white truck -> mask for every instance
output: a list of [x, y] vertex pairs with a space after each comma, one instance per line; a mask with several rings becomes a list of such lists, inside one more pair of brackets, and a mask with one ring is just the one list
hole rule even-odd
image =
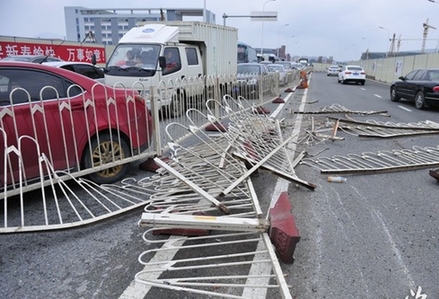
[[[167, 21], [163, 22], [147, 23], [143, 26], [131, 28], [119, 41], [108, 61], [105, 70], [105, 83], [112, 86], [123, 86], [136, 89], [142, 92], [147, 100], [154, 96], [158, 101], [158, 108], [169, 108], [170, 116], [177, 116], [181, 114], [189, 98], [201, 97], [205, 94], [207, 86], [206, 80], [210, 76], [215, 76], [223, 78], [237, 73], [237, 63], [236, 46], [238, 38], [237, 29], [208, 23], [192, 21]], [[188, 87], [188, 82], [198, 82]], [[154, 94], [149, 94], [151, 89]]]

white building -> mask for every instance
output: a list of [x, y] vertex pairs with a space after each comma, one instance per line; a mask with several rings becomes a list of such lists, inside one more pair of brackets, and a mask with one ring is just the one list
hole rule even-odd
[[64, 8], [66, 27], [66, 39], [71, 41], [88, 42], [94, 42], [107, 45], [115, 45], [124, 34], [133, 27], [142, 24], [147, 21], [158, 21], [162, 20], [169, 21], [181, 21], [185, 18], [198, 17], [206, 22], [212, 23], [216, 24], [215, 15], [211, 11], [202, 9], [184, 9], [170, 8], [166, 9], [156, 8], [118, 8], [100, 9], [75, 6], [66, 6]]

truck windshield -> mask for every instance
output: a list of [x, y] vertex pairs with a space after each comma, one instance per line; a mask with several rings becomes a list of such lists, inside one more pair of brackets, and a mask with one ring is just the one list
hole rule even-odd
[[107, 64], [107, 70], [122, 69], [126, 70], [129, 69], [135, 71], [141, 69], [152, 70], [156, 70], [157, 66], [160, 49], [160, 45], [150, 44], [135, 45], [133, 44], [121, 44], [116, 47]]

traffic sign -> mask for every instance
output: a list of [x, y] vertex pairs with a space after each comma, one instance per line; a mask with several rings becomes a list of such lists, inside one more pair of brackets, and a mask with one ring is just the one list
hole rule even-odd
[[277, 11], [254, 11], [252, 12], [251, 13], [251, 17], [250, 15], [251, 20], [256, 21], [277, 21]]

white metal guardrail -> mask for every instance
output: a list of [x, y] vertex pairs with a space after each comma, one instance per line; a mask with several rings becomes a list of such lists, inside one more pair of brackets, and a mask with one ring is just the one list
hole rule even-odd
[[[155, 158], [160, 167], [155, 182], [160, 182], [145, 208], [140, 221], [140, 226], [153, 227], [145, 232], [144, 239], [148, 244], [164, 243], [161, 248], [148, 249], [140, 255], [139, 261], [146, 267], [136, 275], [136, 282], [152, 287], [161, 289], [160, 294], [172, 297], [175, 291], [215, 296], [227, 298], [252, 298], [256, 292], [262, 292], [283, 298], [291, 298], [289, 291], [272, 246], [269, 233], [270, 221], [264, 218], [251, 182], [250, 175], [256, 167], [272, 163], [278, 167], [277, 172], [285, 177], [294, 172], [292, 162], [288, 160], [288, 155], [282, 156], [282, 162], [271, 153], [283, 152], [290, 139], [282, 140], [279, 123], [266, 116], [256, 113], [256, 106], [245, 104], [246, 100], [242, 98], [235, 99], [226, 95], [220, 106], [228, 115], [227, 131], [213, 137], [200, 128], [193, 125], [186, 128], [197, 142], [171, 142], [170, 147], [172, 151], [169, 162]], [[153, 233], [165, 234], [189, 235], [193, 237], [171, 238], [165, 241], [159, 241], [152, 237]], [[205, 118], [214, 125], [220, 121], [210, 114]], [[149, 261], [150, 256], [158, 254], [162, 257], [160, 261]], [[250, 170], [246, 168], [242, 158], [254, 166]], [[178, 251], [178, 258], [164, 253]], [[263, 273], [256, 274], [256, 268], [265, 267]], [[167, 132], [173, 126], [182, 126], [176, 123], [167, 125]], [[260, 160], [253, 157], [265, 155], [269, 158]], [[231, 109], [231, 105], [238, 105], [238, 110]], [[294, 181], [299, 179], [295, 176], [289, 178]]]
[[[160, 86], [165, 90], [177, 88], [190, 90], [197, 79], [209, 83], [203, 96], [192, 98], [186, 98], [182, 106], [190, 112], [172, 117], [166, 109], [157, 109], [159, 99], [152, 98], [151, 105], [152, 123], [137, 116], [138, 111], [132, 108], [139, 100], [131, 89], [125, 89], [126, 101], [122, 104], [115, 100], [112, 94], [107, 94], [105, 103], [97, 103], [95, 93], [102, 93], [102, 84], [96, 84], [91, 95], [84, 92], [80, 107], [68, 98], [56, 97], [51, 100], [31, 100], [29, 96], [27, 101], [18, 105], [14, 104], [14, 93], [28, 91], [16, 89], [10, 96], [10, 106], [4, 103], [0, 107], [0, 127], [1, 159], [0, 168], [3, 187], [1, 191], [4, 199], [1, 214], [3, 226], [0, 232], [26, 231], [62, 228], [98, 220], [144, 203], [148, 196], [142, 194], [139, 199], [127, 205], [110, 204], [117, 209], [102, 208], [107, 212], [93, 214], [89, 207], [101, 204], [95, 195], [90, 195], [91, 201], [82, 201], [72, 190], [79, 187], [78, 192], [104, 194], [105, 200], [112, 201], [113, 194], [108, 196], [108, 186], [100, 186], [81, 178], [89, 174], [93, 179], [97, 174], [105, 179], [116, 174], [128, 163], [158, 156], [169, 150], [168, 145], [169, 140], [183, 140], [191, 134], [186, 128], [187, 124], [201, 126], [209, 124], [205, 116], [213, 114], [218, 121], [226, 121], [227, 113], [219, 105], [220, 96], [227, 92], [238, 94], [248, 87], [235, 82], [235, 77], [222, 78], [212, 77], [189, 79], [177, 83], [162, 82]], [[274, 76], [265, 76], [265, 80], [270, 80], [271, 87], [265, 95], [260, 89], [259, 97], [246, 103], [247, 107], [264, 103], [264, 97], [271, 97], [277, 85]], [[37, 190], [38, 203], [28, 203], [25, 194], [33, 190]], [[47, 216], [52, 207], [58, 215], [71, 214], [75, 217], [57, 217], [53, 219]], [[136, 147], [151, 131], [153, 135], [149, 143]], [[29, 121], [26, 131], [20, 129], [23, 124], [23, 112]], [[87, 216], [82, 216], [76, 209], [77, 204], [86, 211]], [[229, 109], [234, 110], [240, 109], [236, 103], [229, 102]], [[54, 88], [47, 86], [41, 92], [53, 91], [56, 95]], [[35, 216], [27, 216], [32, 213], [41, 220], [29, 221]], [[68, 206], [58, 205], [62, 201], [70, 202]], [[170, 122], [184, 125], [176, 125], [165, 128]], [[138, 82], [134, 87], [148, 88]], [[129, 123], [121, 123], [120, 119], [130, 119]], [[68, 184], [69, 179], [75, 187], [69, 189]], [[232, 82], [220, 86], [217, 82]], [[13, 215], [22, 218], [15, 221]], [[85, 145], [79, 147], [80, 139]], [[44, 208], [35, 209], [36, 204]], [[78, 123], [83, 126], [78, 131]], [[60, 166], [60, 161], [65, 161], [64, 165]], [[116, 85], [114, 89], [124, 87]], [[61, 189], [68, 190], [57, 193]]]
[[[137, 180], [125, 179], [118, 184], [98, 184], [83, 178], [77, 178], [75, 172], [56, 170], [52, 159], [40, 150], [39, 135], [32, 140], [37, 150], [40, 175], [41, 199], [26, 201], [23, 192], [12, 198], [4, 189], [5, 198], [0, 219], [3, 224], [0, 232], [5, 233], [67, 228], [91, 223], [141, 206], [145, 209], [139, 224], [161, 226], [153, 231], [159, 233], [200, 234], [204, 236], [182, 237], [175, 243], [167, 243], [160, 249], [148, 250], [140, 255], [139, 260], [146, 268], [135, 276], [137, 282], [173, 292], [177, 291], [231, 298], [252, 298], [255, 293], [265, 292], [270, 296], [291, 297], [269, 235], [269, 218], [263, 219], [263, 214], [250, 178], [252, 169], [248, 170], [241, 158], [257, 167], [271, 163], [280, 168], [279, 172], [293, 173], [293, 163], [285, 159], [288, 155], [277, 157], [275, 153], [284, 151], [286, 143], [280, 136], [279, 123], [258, 112], [262, 100], [250, 101], [240, 97], [234, 98], [226, 94], [221, 100], [206, 99], [204, 111], [193, 108], [188, 108], [184, 119], [174, 115], [172, 123], [167, 116], [162, 124], [159, 118], [154, 121], [156, 131], [154, 149], [143, 157], [162, 151], [160, 142], [164, 141], [171, 154], [169, 162], [154, 158], [161, 168], [157, 174]], [[147, 255], [169, 250], [178, 250], [178, 257], [164, 262], [148, 262]], [[4, 128], [5, 162], [13, 153], [19, 158], [24, 152], [21, 146], [10, 146], [7, 141], [8, 135]], [[206, 125], [217, 126], [222, 123], [228, 127], [231, 133], [219, 131], [213, 133], [203, 130]], [[108, 159], [109, 164], [114, 168], [123, 163], [123, 159]], [[253, 153], [270, 156], [265, 160], [254, 160]], [[115, 150], [112, 142], [122, 140], [115, 137], [109, 140], [111, 152]], [[19, 183], [25, 182], [19, 167]], [[5, 173], [9, 172], [10, 163], [5, 163]], [[146, 238], [150, 230], [145, 233], [145, 242], [156, 242]], [[111, 106], [113, 102], [109, 99], [105, 106]], [[253, 144], [250, 149], [242, 144]], [[159, 110], [153, 110], [155, 116], [159, 114]], [[134, 132], [140, 131], [136, 123]], [[257, 273], [262, 266], [264, 273]], [[50, 188], [43, 188], [45, 183]], [[151, 104], [155, 106], [154, 98]]]
[[[28, 92], [19, 88], [13, 90], [10, 96], [10, 105], [0, 106], [0, 114], [1, 172], [0, 176], [5, 198], [40, 188], [52, 184], [51, 175], [59, 171], [57, 178], [61, 180], [85, 175], [89, 175], [99, 183], [123, 178], [126, 163], [150, 155], [154, 155], [154, 146], [149, 138], [153, 133], [153, 127], [149, 113], [144, 105], [138, 105], [139, 98], [126, 90], [124, 102], [106, 93], [106, 101], [97, 100], [94, 94], [82, 93], [82, 99], [73, 101], [70, 97], [61, 100], [59, 96], [51, 100], [32, 100], [28, 94], [28, 99], [25, 103], [14, 104], [14, 95], [19, 92]], [[92, 92], [103, 92], [98, 83]]]

